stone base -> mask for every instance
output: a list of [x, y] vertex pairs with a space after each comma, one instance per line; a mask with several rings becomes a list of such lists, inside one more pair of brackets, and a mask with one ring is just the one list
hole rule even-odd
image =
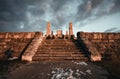
[[34, 56], [22, 56], [22, 60], [25, 61], [31, 62], [32, 61], [32, 57]]
[[102, 57], [101, 56], [97, 56], [91, 55], [90, 59], [92, 60], [90, 61], [101, 61]]

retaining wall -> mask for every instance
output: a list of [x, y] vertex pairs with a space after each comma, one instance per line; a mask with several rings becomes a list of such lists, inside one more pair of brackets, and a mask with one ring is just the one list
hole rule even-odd
[[[95, 56], [95, 54], [98, 58], [99, 59], [95, 58], [98, 60], [101, 58], [102, 59], [109, 60], [113, 60], [120, 59], [120, 33], [105, 33], [95, 32], [91, 33], [87, 32], [79, 32], [78, 31], [77, 36], [79, 40], [81, 39], [84, 43], [88, 49], [88, 50], [91, 55], [91, 61], [92, 59], [92, 55]], [[94, 56], [93, 59], [94, 61]]]
[[[0, 60], [6, 60], [6, 57], [5, 52], [10, 48], [12, 48], [13, 53], [12, 51], [12, 57], [20, 57], [21, 53], [23, 53], [23, 50], [25, 50], [25, 48], [32, 40], [35, 36], [36, 34], [36, 32], [0, 32]], [[40, 32], [39, 32], [40, 34], [42, 33]]]

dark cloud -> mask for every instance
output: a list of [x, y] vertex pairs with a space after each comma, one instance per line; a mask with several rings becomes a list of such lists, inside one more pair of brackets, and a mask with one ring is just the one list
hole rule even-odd
[[104, 0], [91, 0], [92, 6], [92, 8], [94, 8], [100, 5], [103, 1]]
[[25, 4], [23, 3], [24, 4], [19, 3], [18, 5], [17, 1], [19, 0], [9, 0], [11, 1], [7, 0], [0, 0], [0, 18], [1, 16], [0, 20], [11, 21], [20, 21], [26, 19], [24, 18], [25, 16], [25, 12], [24, 14], [25, 8]]
[[55, 30], [58, 29], [62, 29], [63, 27], [61, 26], [68, 26], [68, 24], [71, 20], [74, 24], [78, 24], [78, 26], [83, 26], [89, 22], [89, 21], [97, 19], [102, 16], [114, 13], [118, 11], [119, 11], [120, 5], [120, 0], [0, 0], [0, 31], [36, 31], [40, 30], [41, 31], [45, 31], [46, 24], [49, 20], [53, 26], [54, 31]]
[[114, 27], [112, 28], [108, 29], [104, 32], [111, 32], [117, 29], [116, 27]]
[[[66, 4], [69, 0], [52, 0], [51, 7], [52, 8], [54, 12], [58, 12], [64, 4], [65, 6]], [[69, 5], [68, 3], [67, 5]]]
[[112, 7], [111, 12], [115, 13], [114, 12], [120, 11], [120, 0], [115, 0], [114, 4], [116, 4]]
[[118, 30], [114, 32], [118, 32], [119, 34], [120, 30]]

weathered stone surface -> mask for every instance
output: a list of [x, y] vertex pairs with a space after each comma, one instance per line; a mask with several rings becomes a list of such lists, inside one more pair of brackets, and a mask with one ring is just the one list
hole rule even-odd
[[51, 35], [51, 31], [50, 26], [51, 26], [50, 22], [48, 22], [46, 30], [46, 36], [50, 36]]
[[21, 54], [25, 48], [35, 36], [36, 34], [36, 32], [0, 32], [0, 60], [5, 60], [6, 58], [5, 54], [4, 54], [6, 50], [10, 48], [11, 46], [13, 49], [12, 57], [20, 57]]
[[57, 30], [57, 35], [61, 35], [60, 36], [62, 35], [62, 30]]
[[0, 38], [33, 38], [35, 33], [36, 32], [0, 32]]
[[112, 40], [116, 39], [120, 39], [120, 33], [105, 33], [95, 32], [91, 33], [87, 32], [80, 32], [80, 36], [82, 36], [82, 38], [89, 39], [93, 39], [91, 40], [95, 39], [93, 40], [97, 39], [95, 40], [99, 39], [97, 40], [103, 39], [103, 40], [107, 39], [105, 40], [110, 39], [114, 39]]
[[[120, 33], [105, 33], [95, 32], [91, 33], [87, 32], [79, 32], [78, 31], [77, 36], [80, 41], [81, 38], [91, 54], [91, 57], [89, 58], [92, 58], [96, 60], [97, 58], [99, 62], [99, 60], [101, 60], [100, 58], [106, 59], [110, 59], [114, 60], [114, 59], [110, 57], [114, 57], [111, 55], [116, 55], [119, 59], [120, 57], [119, 50], [120, 52], [119, 48], [120, 50]], [[99, 55], [97, 56], [93, 55], [95, 54]], [[102, 57], [99, 56], [101, 55]]]
[[73, 29], [72, 22], [70, 22], [69, 25], [69, 34], [70, 36], [73, 35]]
[[[120, 48], [120, 33], [102, 33], [96, 32], [92, 33], [86, 32], [78, 32], [77, 35], [79, 41], [84, 43], [81, 44], [84, 44], [86, 48], [85, 50], [89, 51], [89, 58], [91, 58], [91, 61], [101, 61], [101, 59], [109, 59], [113, 60], [113, 58], [116, 58], [120, 59], [120, 52], [119, 54]], [[10, 33], [5, 32], [1, 32], [0, 35], [0, 60], [5, 59], [6, 59], [4, 52], [9, 48], [12, 47], [14, 52], [13, 52], [12, 56], [14, 57], [18, 57], [22, 54], [21, 53], [25, 52], [22, 57], [23, 61], [24, 60], [32, 61], [32, 57], [33, 57], [37, 49], [41, 43], [42, 39], [42, 33], [40, 32], [8, 32]], [[58, 30], [57, 35], [58, 37], [62, 37], [63, 35], [61, 30]], [[66, 49], [65, 47], [64, 50]], [[58, 43], [59, 45], [59, 42]]]
[[22, 60], [28, 61], [32, 61], [32, 59], [36, 52], [39, 46], [39, 44], [40, 46], [43, 40], [43, 34], [42, 33], [38, 33], [32, 41], [30, 45], [29, 45], [27, 49], [22, 56]]
[[81, 52], [83, 50], [79, 48], [82, 46], [78, 44], [76, 45], [73, 43], [78, 43], [77, 40], [73, 40], [75, 41], [68, 39], [49, 39], [49, 40], [47, 39], [43, 41], [41, 47], [40, 45], [36, 53], [33, 58], [33, 61], [67, 61], [65, 60], [70, 61], [74, 60], [72, 61], [78, 61], [76, 60], [81, 61], [87, 61], [89, 60], [85, 53]]
[[62, 38], [63, 34], [62, 35], [62, 30], [57, 30], [57, 34], [56, 37], [58, 38]]
[[66, 32], [66, 36], [68, 36], [69, 35], [67, 30]]

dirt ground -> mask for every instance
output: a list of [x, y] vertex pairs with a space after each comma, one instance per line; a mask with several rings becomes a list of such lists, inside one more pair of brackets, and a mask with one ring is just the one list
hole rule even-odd
[[[68, 61], [52, 62], [32, 62], [28, 63], [19, 61], [8, 61], [7, 63], [3, 62], [0, 67], [1, 67], [0, 70], [1, 70], [0, 73], [0, 79], [110, 79], [110, 75], [105, 69], [90, 62], [82, 62]], [[114, 79], [113, 77], [112, 79]], [[8, 66], [5, 66], [6, 65]]]

